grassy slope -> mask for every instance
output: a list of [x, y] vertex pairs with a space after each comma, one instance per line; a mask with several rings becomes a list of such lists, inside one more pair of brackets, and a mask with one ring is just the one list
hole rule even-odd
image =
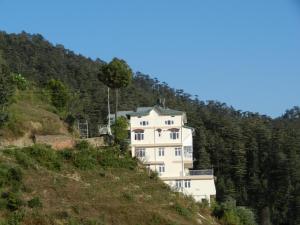
[[14, 139], [26, 136], [30, 137], [34, 134], [67, 134], [68, 132], [65, 124], [61, 121], [59, 116], [55, 113], [56, 109], [50, 103], [49, 96], [41, 90], [33, 87], [29, 90], [21, 91], [17, 90], [13, 98], [12, 103], [8, 108], [9, 114], [9, 120], [7, 124], [0, 131], [0, 137], [7, 139]]
[[[43, 146], [36, 146], [31, 148], [12, 150], [7, 150], [0, 152], [0, 167], [21, 168], [23, 175], [17, 186], [14, 178], [8, 178], [9, 182], [3, 182], [7, 177], [11, 177], [12, 172], [7, 175], [0, 174], [0, 188], [2, 195], [0, 202], [0, 217], [13, 221], [19, 220], [21, 224], [117, 224], [140, 225], [147, 224], [151, 225], [178, 224], [199, 224], [199, 212], [208, 218], [209, 222], [202, 220], [204, 225], [215, 224], [208, 215], [209, 211], [202, 209], [189, 198], [173, 192], [166, 185], [156, 178], [151, 178], [144, 169], [140, 166], [129, 156], [120, 155], [111, 149], [91, 149], [84, 146], [77, 150], [70, 150], [59, 153]], [[7, 209], [6, 200], [3, 194], [8, 192], [19, 193], [19, 197], [23, 202], [15, 211]], [[25, 203], [34, 197], [40, 197], [43, 207], [30, 209]]]

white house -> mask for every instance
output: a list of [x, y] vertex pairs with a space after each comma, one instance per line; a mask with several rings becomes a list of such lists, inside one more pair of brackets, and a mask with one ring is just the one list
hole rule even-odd
[[124, 111], [118, 112], [118, 116], [125, 116], [129, 119], [130, 125], [131, 152], [133, 157], [137, 157], [150, 169], [158, 172], [159, 176], [162, 180], [173, 188], [186, 194], [191, 195], [198, 201], [205, 199], [209, 202], [216, 194], [213, 172], [211, 169], [205, 170], [192, 170], [193, 166], [193, 135], [194, 129], [185, 125], [187, 121], [186, 113], [181, 111], [174, 110], [157, 106], [152, 107], [140, 107], [135, 111]]

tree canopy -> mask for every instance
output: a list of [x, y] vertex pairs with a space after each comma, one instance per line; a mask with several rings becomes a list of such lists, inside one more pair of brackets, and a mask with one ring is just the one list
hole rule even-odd
[[100, 81], [102, 81], [104, 84], [113, 89], [125, 88], [126, 87], [130, 84], [132, 79], [133, 73], [131, 69], [127, 63], [124, 60], [116, 58], [113, 58], [113, 59], [110, 63], [103, 65], [101, 70], [98, 76]]

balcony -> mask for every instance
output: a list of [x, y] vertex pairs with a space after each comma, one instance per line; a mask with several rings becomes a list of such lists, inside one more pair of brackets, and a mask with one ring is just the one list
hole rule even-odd
[[213, 169], [207, 169], [203, 170], [188, 170], [190, 171], [186, 173], [186, 176], [213, 176], [214, 172]]

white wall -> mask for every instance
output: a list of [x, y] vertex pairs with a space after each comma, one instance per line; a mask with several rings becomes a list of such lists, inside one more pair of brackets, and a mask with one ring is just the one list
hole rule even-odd
[[[216, 191], [215, 186], [214, 179], [195, 179], [197, 180], [192, 179], [191, 182], [191, 187], [189, 188], [182, 187], [184, 188], [177, 190], [187, 195], [191, 195], [193, 196], [195, 200], [200, 202], [204, 199], [206, 199], [209, 203], [210, 201], [210, 197], [216, 195]], [[169, 185], [174, 189], [176, 189], [175, 183], [177, 182], [174, 180], [170, 180], [172, 181], [164, 181], [165, 183]], [[184, 180], [182, 180], [182, 181], [184, 185]]]

